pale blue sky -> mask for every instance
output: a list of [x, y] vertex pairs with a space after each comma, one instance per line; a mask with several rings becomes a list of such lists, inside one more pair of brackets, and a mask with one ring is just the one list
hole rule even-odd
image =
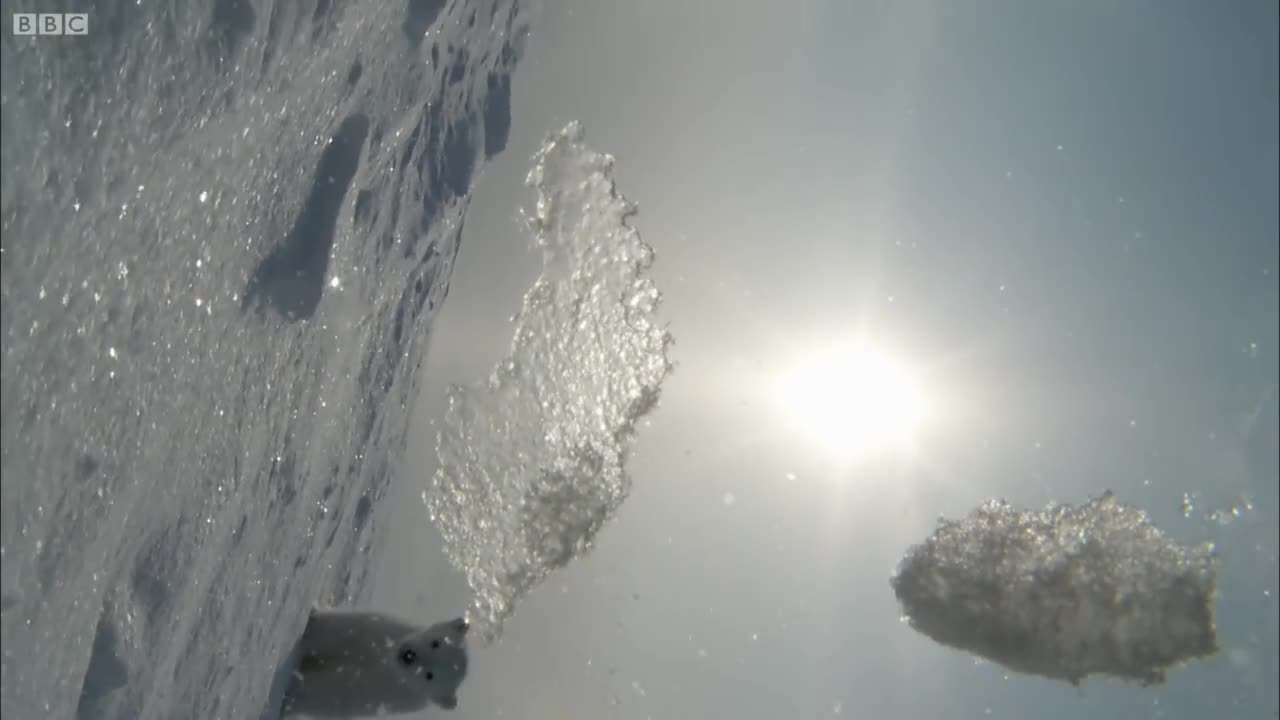
[[[511, 315], [537, 267], [510, 218], [528, 196], [520, 183], [540, 137], [570, 119], [582, 119], [593, 146], [616, 155], [619, 188], [642, 208], [636, 225], [655, 249], [679, 366], [636, 446], [634, 495], [591, 555], [546, 584], [519, 608], [500, 646], [481, 650], [455, 717], [589, 718], [820, 717], [985, 717], [1091, 718], [1269, 716], [1277, 707], [1277, 419], [1278, 273], [1277, 6], [1275, 2], [828, 2], [778, 3], [547, 3], [514, 81], [512, 141], [479, 181], [451, 290], [434, 335], [406, 486], [425, 481], [433, 466], [428, 422], [439, 415], [442, 383], [480, 379], [506, 348]], [[1215, 540], [1225, 557], [1219, 620], [1223, 654], [1171, 675], [1167, 687], [1151, 690], [1092, 680], [1082, 690], [1003, 672], [927, 641], [900, 623], [887, 578], [902, 550], [927, 536], [938, 513], [956, 516], [993, 495], [1036, 506], [1052, 500], [1078, 502], [1107, 488], [1149, 509], [1155, 522], [1183, 541]], [[843, 470], [783, 424], [760, 388], [796, 356], [860, 332], [917, 366], [938, 410], [912, 457], [879, 457]], [[420, 507], [404, 502], [377, 596], [418, 614], [466, 602], [461, 581], [446, 570]], [[1229, 505], [1240, 494], [1256, 507], [1230, 526], [1213, 526], [1198, 513]], [[1196, 514], [1186, 519], [1178, 509], [1184, 493], [1196, 494]]]

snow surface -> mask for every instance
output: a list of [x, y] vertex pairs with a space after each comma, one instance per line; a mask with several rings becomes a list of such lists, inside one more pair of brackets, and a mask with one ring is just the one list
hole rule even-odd
[[3, 651], [0, 714], [7, 718], [244, 718], [258, 716], [313, 603], [358, 603], [370, 569], [383, 497], [400, 456], [434, 311], [446, 295], [473, 174], [506, 143], [510, 76], [521, 52], [526, 22], [513, 0], [482, 2], [245, 2], [218, 0], [200, 4], [107, 3], [95, 5], [89, 37], [57, 40], [4, 34], [0, 41], [3, 88], [2, 300], [3, 374], [0, 382], [3, 497], [0, 538]]

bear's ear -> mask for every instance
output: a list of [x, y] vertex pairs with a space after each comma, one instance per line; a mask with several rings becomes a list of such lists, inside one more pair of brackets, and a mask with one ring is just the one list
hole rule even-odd
[[450, 710], [456, 709], [458, 702], [457, 695], [450, 695], [437, 701], [438, 705], [445, 709]]

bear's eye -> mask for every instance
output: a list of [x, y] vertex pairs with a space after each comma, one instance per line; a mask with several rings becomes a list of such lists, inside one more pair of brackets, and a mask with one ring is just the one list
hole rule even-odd
[[416, 652], [410, 648], [405, 648], [400, 655], [400, 659], [404, 665], [410, 665], [414, 663], [416, 659]]
[[435, 675], [431, 672], [429, 671], [425, 673], [425, 677], [427, 681], [429, 681], [433, 680], [434, 676]]
[[440, 646], [440, 641], [438, 640], [433, 640], [430, 645], [432, 649], [438, 649]]

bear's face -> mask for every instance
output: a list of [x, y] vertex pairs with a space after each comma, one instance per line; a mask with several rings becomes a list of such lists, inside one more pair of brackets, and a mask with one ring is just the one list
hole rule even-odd
[[426, 687], [428, 696], [432, 702], [447, 709], [454, 709], [457, 705], [457, 691], [465, 677], [468, 665], [468, 657], [464, 639], [470, 624], [463, 618], [453, 620], [436, 624], [403, 640], [398, 644], [396, 661], [402, 669], [413, 675], [412, 682], [421, 683]]

